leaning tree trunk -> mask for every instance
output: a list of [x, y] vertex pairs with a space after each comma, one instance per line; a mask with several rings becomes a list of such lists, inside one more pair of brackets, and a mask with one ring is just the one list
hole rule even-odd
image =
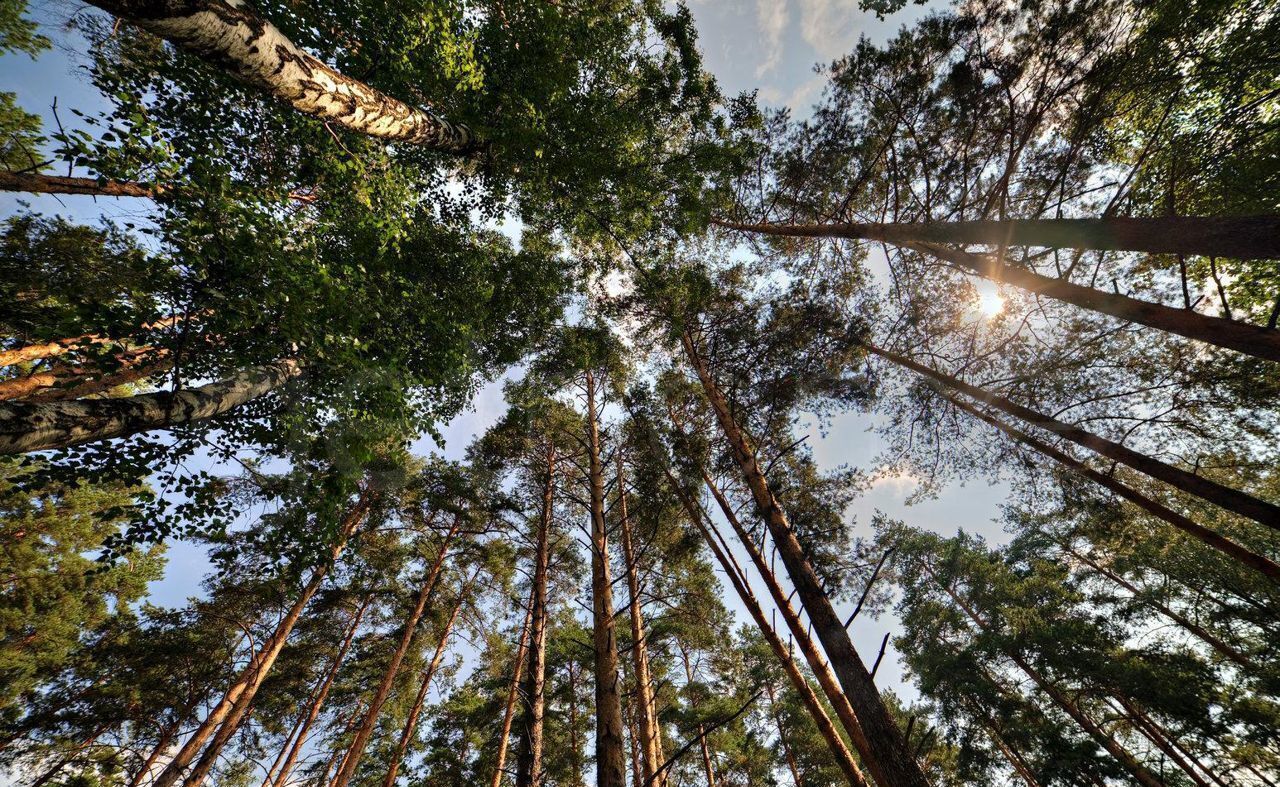
[[[795, 661], [789, 649], [769, 622], [760, 604], [746, 581], [745, 575], [726, 547], [721, 547], [711, 529], [706, 514], [664, 465], [668, 477], [687, 512], [721, 566], [744, 606], [774, 653], [813, 720], [835, 760], [852, 787], [866, 787], [867, 782], [835, 725]], [[704, 766], [707, 770], [709, 783], [714, 786], [709, 754], [704, 748]]]
[[1221, 507], [1274, 529], [1280, 529], [1280, 506], [1276, 505], [1173, 466], [1073, 425], [1056, 419], [921, 364], [905, 356], [865, 343], [863, 347], [874, 354], [1035, 426], [1043, 429]]
[[774, 496], [751, 447], [734, 417], [727, 401], [696, 348], [691, 333], [686, 329], [682, 336], [685, 353], [700, 382], [762, 519], [768, 528], [797, 593], [818, 637], [829, 657], [865, 737], [866, 747], [859, 747], [859, 754], [880, 787], [927, 787], [928, 779], [907, 748], [902, 732], [890, 714], [869, 672], [863, 664], [792, 529], [784, 511]]
[[1280, 565], [1199, 524], [1119, 481], [1113, 475], [1101, 473], [1063, 451], [1008, 424], [955, 396], [946, 396], [952, 404], [991, 425], [1018, 441], [1105, 488], [1210, 547], [1218, 550], [1244, 565], [1259, 571], [1274, 581], [1280, 581]]
[[[1268, 360], [1280, 361], [1280, 330], [1203, 314], [1187, 309], [1179, 309], [1077, 284], [1004, 263], [995, 255], [977, 254], [921, 240], [909, 240], [904, 237], [897, 240], [883, 239], [939, 258], [969, 272], [1093, 311]], [[800, 237], [847, 237], [838, 232], [833, 232], [820, 225], [728, 225], [734, 228], [767, 234]], [[1277, 256], [1277, 239], [1280, 233], [1272, 229], [1269, 238], [1257, 244], [1245, 239], [1243, 247], [1234, 250], [1241, 253], [1254, 244], [1267, 250], [1262, 256]], [[850, 236], [873, 240], [882, 240], [873, 234], [866, 233]], [[1275, 218], [1259, 217], [1252, 221], [1277, 223]], [[1204, 252], [1211, 255], [1228, 256], [1222, 250]]]
[[489, 787], [500, 787], [505, 767], [510, 735], [514, 720], [522, 673], [528, 647], [533, 608], [531, 603], [526, 610], [526, 614], [521, 627], [520, 637], [514, 659], [512, 678], [508, 686], [508, 691], [504, 707], [503, 721], [499, 733], [497, 753], [495, 758], [494, 773]]
[[[699, 741], [704, 771], [708, 787], [720, 787], [716, 776], [709, 746], [706, 739], [707, 732], [703, 724], [699, 722], [696, 728], [697, 736]], [[687, 650], [677, 641], [677, 645], [680, 650], [682, 663], [688, 686], [694, 682], [694, 674], [689, 659]]]
[[517, 761], [516, 787], [539, 787], [542, 783], [546, 669], [546, 637], [549, 614], [548, 585], [550, 554], [550, 527], [554, 511], [556, 468], [557, 457], [554, 443], [547, 440], [546, 473], [535, 551], [528, 665], [524, 695], [526, 714]]
[[585, 377], [587, 400], [587, 418], [590, 498], [593, 634], [596, 712], [596, 787], [626, 787], [626, 761], [619, 671], [607, 530], [605, 520], [604, 485], [594, 372], [587, 370]]
[[411, 742], [432, 681], [442, 662], [455, 625], [470, 589], [470, 580], [461, 589], [457, 600], [442, 630], [436, 647], [427, 669], [422, 677], [417, 695], [408, 715], [394, 754], [391, 759], [386, 777], [383, 782], [383, 787], [393, 787], [400, 767], [406, 756]]
[[470, 128], [453, 123], [432, 110], [413, 107], [335, 70], [293, 43], [274, 25], [253, 13], [242, 0], [90, 0], [97, 7], [125, 19], [230, 73], [249, 85], [288, 104], [300, 112], [358, 133], [459, 154], [473, 153], [479, 145]]
[[42, 403], [13, 402], [0, 404], [0, 454], [14, 454], [60, 448], [147, 431], [191, 424], [217, 416], [269, 392], [301, 373], [302, 363], [295, 359], [285, 359], [274, 363], [247, 369], [230, 378], [193, 389], [138, 395], [124, 398]]
[[[320, 587], [328, 571], [328, 563], [315, 569], [299, 597], [291, 606], [274, 631], [206, 718], [187, 739], [183, 746], [154, 781], [152, 787], [169, 787], [176, 782], [208, 740], [210, 744], [184, 783], [198, 787], [212, 768], [223, 747], [235, 732], [247, 714], [258, 689], [266, 678], [305, 608]], [[341, 541], [332, 550], [330, 560], [336, 559], [370, 506], [372, 494], [366, 490], [362, 492], [357, 502], [344, 518], [341, 530]]]
[[[355, 637], [360, 624], [373, 597], [368, 596], [362, 602], [347, 630], [346, 635], [319, 689], [311, 703], [306, 717], [288, 749], [288, 753], [279, 769], [278, 773], [272, 781], [271, 787], [284, 787], [307, 739], [309, 731], [319, 716], [338, 672]], [[270, 787], [264, 783], [263, 787]]]
[[792, 776], [795, 787], [801, 787], [805, 782], [796, 756], [788, 740], [783, 720], [778, 711], [774, 687], [771, 683], [766, 683], [765, 688], [770, 708], [770, 713], [778, 733], [779, 742], [784, 752], [784, 756]]
[[[40, 194], [57, 194], [158, 199], [177, 190], [164, 184], [83, 177], [56, 176], [37, 173], [17, 173], [0, 171], [0, 191], [21, 192]], [[316, 194], [305, 191], [290, 191], [287, 196], [291, 201], [307, 203], [315, 202]], [[6, 354], [0, 351], [0, 365], [8, 365], [2, 361]]]
[[624, 555], [632, 639], [631, 651], [636, 682], [635, 717], [639, 741], [642, 783], [651, 787], [664, 787], [667, 781], [666, 772], [660, 770], [664, 762], [660, 727], [658, 723], [640, 593], [641, 591], [638, 570], [638, 556], [634, 548], [627, 506], [627, 498], [623, 455], [620, 449], [617, 454], [617, 480], [619, 499], [621, 537]]
[[414, 638], [419, 623], [433, 594], [452, 541], [461, 526], [461, 517], [455, 517], [452, 525], [442, 541], [439, 552], [426, 577], [416, 598], [414, 606], [405, 621], [405, 627], [397, 647], [364, 716], [355, 734], [340, 768], [330, 787], [346, 787], [352, 778], [373, 733], [383, 705], [390, 694], [402, 662]]
[[896, 245], [921, 243], [998, 246], [1029, 246], [1077, 250], [1122, 251], [1252, 259], [1280, 259], [1280, 216], [1258, 216], [1186, 217], [1182, 216], [1101, 218], [1097, 219], [1029, 219], [927, 222], [922, 223], [752, 224], [713, 220], [713, 224], [745, 232], [794, 237], [838, 237], [885, 242]]

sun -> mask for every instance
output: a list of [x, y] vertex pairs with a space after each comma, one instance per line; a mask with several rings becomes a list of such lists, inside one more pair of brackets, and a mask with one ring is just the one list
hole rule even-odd
[[976, 306], [976, 310], [980, 312], [983, 316], [989, 319], [996, 317], [1003, 311], [1005, 304], [1005, 299], [997, 292], [992, 291], [980, 294]]

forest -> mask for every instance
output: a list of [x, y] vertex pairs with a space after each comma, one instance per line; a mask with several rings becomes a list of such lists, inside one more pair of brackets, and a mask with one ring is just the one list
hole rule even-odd
[[[60, 787], [1280, 787], [1280, 0], [311, 0], [0, 0], [0, 649], [0, 786]], [[796, 56], [813, 89], [784, 104], [760, 88], [778, 53], [723, 21], [787, 20], [803, 7], [803, 36], [843, 35], [839, 56]]]

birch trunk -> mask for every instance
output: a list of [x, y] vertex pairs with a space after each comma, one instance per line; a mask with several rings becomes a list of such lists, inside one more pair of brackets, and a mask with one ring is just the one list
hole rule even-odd
[[478, 142], [469, 128], [451, 122], [433, 110], [413, 107], [335, 70], [294, 44], [274, 25], [254, 13], [242, 0], [91, 0], [99, 8], [127, 20], [228, 72], [247, 84], [286, 103], [302, 113], [368, 136], [409, 143], [456, 154], [474, 153]]
[[139, 395], [124, 398], [42, 403], [13, 402], [0, 404], [0, 454], [14, 454], [63, 448], [88, 442], [195, 423], [219, 415], [269, 392], [301, 373], [302, 365], [297, 359], [286, 359], [274, 363], [247, 369], [228, 379], [192, 389]]

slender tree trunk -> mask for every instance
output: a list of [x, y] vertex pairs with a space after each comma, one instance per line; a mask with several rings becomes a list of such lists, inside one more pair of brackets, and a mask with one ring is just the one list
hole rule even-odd
[[[1072, 283], [1002, 263], [996, 256], [963, 251], [923, 240], [900, 236], [895, 239], [869, 232], [855, 232], [848, 235], [821, 226], [727, 225], [733, 228], [762, 233], [800, 237], [849, 237], [890, 242], [930, 254], [986, 278], [1009, 284], [1090, 310], [1269, 360], [1280, 360], [1280, 331], [1149, 302]], [[1280, 231], [1273, 228], [1280, 221], [1273, 216], [1236, 220], [1257, 223], [1256, 231], [1265, 231], [1267, 237], [1258, 242], [1249, 241], [1249, 232], [1241, 232], [1241, 245], [1232, 249], [1234, 254], [1228, 255], [1220, 250], [1203, 252], [1222, 256], [1271, 257], [1280, 256], [1277, 248]], [[1162, 232], [1153, 223], [1147, 236], [1155, 247], [1154, 238], [1161, 235], [1170, 246], [1185, 246], [1170, 253], [1202, 253], [1185, 247], [1186, 235]], [[1152, 222], [1192, 222], [1196, 219], [1170, 217], [1145, 220]]]
[[498, 741], [498, 747], [493, 776], [489, 787], [500, 787], [504, 771], [510, 735], [514, 720], [522, 673], [528, 648], [533, 608], [531, 591], [531, 603], [526, 609], [526, 614], [522, 624], [520, 637], [514, 660], [512, 678], [509, 684], [504, 710], [503, 721]]
[[[718, 787], [714, 766], [709, 746], [706, 740], [706, 731], [700, 722], [697, 726], [697, 732], [699, 740], [705, 776], [707, 780], [707, 787]], [[684, 670], [687, 682], [691, 685], [695, 679], [690, 663], [687, 650], [681, 645], [679, 645]]]
[[905, 368], [1029, 423], [1203, 499], [1272, 528], [1280, 529], [1280, 507], [1173, 466], [1075, 426], [1056, 419], [921, 364], [907, 357], [864, 343], [867, 350]]
[[42, 403], [14, 402], [0, 404], [0, 454], [14, 454], [67, 447], [84, 443], [198, 422], [226, 412], [271, 391], [301, 373], [302, 363], [295, 359], [286, 359], [271, 364], [250, 368], [228, 379], [191, 389], [139, 395], [124, 398]]
[[[1015, 651], [1002, 649], [1005, 655], [1043, 692], [1063, 711], [1074, 720], [1088, 734], [1109, 753], [1144, 787], [1165, 787], [1165, 782], [1150, 772], [1129, 752], [1092, 720], [1060, 689], [1037, 670], [1020, 654]], [[980, 630], [989, 631], [989, 626], [960, 596], [938, 577], [927, 564], [922, 564], [929, 575], [938, 585], [975, 624]]]
[[[169, 762], [151, 787], [169, 787], [179, 779], [207, 741], [209, 745], [186, 780], [186, 784], [195, 787], [202, 783], [226, 743], [235, 732], [248, 711], [259, 687], [266, 678], [308, 603], [320, 587], [328, 571], [328, 565], [324, 564], [314, 570], [310, 579], [278, 625], [207, 717], [188, 738], [180, 750]], [[366, 513], [372, 501], [372, 494], [365, 490], [344, 518], [341, 530], [341, 541], [331, 551], [331, 559], [335, 559]]]
[[1126, 699], [1115, 695], [1133, 727], [1137, 730], [1163, 753], [1198, 787], [1211, 787], [1211, 783], [1204, 779], [1190, 763], [1185, 760], [1160, 729], [1142, 714]]
[[597, 787], [626, 787], [626, 769], [620, 683], [607, 529], [605, 521], [604, 486], [594, 372], [587, 370], [585, 377], [587, 400], [592, 568], [593, 635], [596, 712], [596, 773]]
[[1155, 609], [1189, 633], [1208, 645], [1221, 656], [1248, 670], [1252, 670], [1256, 667], [1251, 660], [1205, 629], [1164, 604], [1144, 596], [1138, 588], [1119, 575], [1084, 555], [1068, 547], [1063, 547], [1067, 552], [1099, 574], [1120, 586], [1147, 605]]
[[461, 588], [458, 599], [443, 628], [436, 648], [421, 681], [414, 703], [409, 713], [383, 783], [383, 787], [393, 787], [400, 767], [406, 756], [411, 742], [432, 681], [444, 657], [453, 629], [470, 589], [470, 581]]
[[[268, 770], [260, 787], [270, 787], [289, 753], [306, 720], [306, 714], [300, 713], [283, 742], [277, 756]], [[324, 681], [323, 676], [313, 690], [309, 693], [307, 707], [311, 706]]]
[[242, 0], [172, 0], [162, 3], [145, 0], [93, 0], [93, 4], [112, 14], [119, 16], [232, 74], [249, 85], [288, 104], [300, 112], [361, 134], [394, 141], [401, 141], [458, 154], [474, 153], [478, 143], [469, 128], [451, 122], [432, 110], [412, 107], [337, 71], [293, 43], [275, 25], [251, 12]]
[[812, 625], [829, 657], [865, 740], [853, 739], [860, 755], [880, 787], [927, 787], [928, 779], [908, 750], [902, 732], [890, 714], [871, 676], [853, 646], [847, 632], [822, 588], [820, 579], [810, 564], [781, 507], [773, 494], [750, 445], [734, 418], [727, 402], [695, 346], [692, 336], [687, 329], [682, 337], [685, 352], [700, 381], [755, 503], [761, 519], [765, 522]]
[[1274, 581], [1280, 581], [1280, 565], [1193, 521], [1117, 480], [1113, 476], [1099, 472], [1066, 453], [1002, 421], [955, 396], [946, 396], [954, 405], [993, 426], [1018, 441], [1105, 488], [1208, 546], [1225, 554], [1244, 565], [1259, 571]]
[[640, 595], [641, 591], [638, 570], [638, 556], [634, 547], [628, 513], [623, 455], [620, 449], [617, 454], [617, 481], [619, 497], [621, 537], [624, 553], [626, 575], [628, 588], [632, 643], [631, 649], [636, 685], [635, 717], [638, 734], [643, 778], [642, 783], [654, 787], [666, 787], [666, 771], [658, 773], [664, 761], [647, 646], [647, 638]]
[[780, 745], [783, 749], [785, 759], [792, 776], [795, 787], [803, 787], [804, 783], [798, 761], [787, 739], [785, 728], [781, 717], [777, 710], [775, 692], [772, 684], [766, 683], [765, 688], [770, 707], [770, 713], [778, 732]]
[[542, 784], [543, 734], [543, 721], [545, 708], [546, 656], [546, 638], [549, 615], [548, 582], [550, 555], [550, 528], [554, 511], [556, 468], [557, 457], [554, 443], [547, 441], [546, 472], [535, 550], [529, 655], [524, 697], [526, 715], [517, 762], [516, 787], [538, 787]]
[[165, 727], [155, 745], [139, 768], [128, 782], [128, 787], [138, 787], [150, 772], [160, 757], [174, 739], [181, 725], [182, 719], [181, 716]]
[[[22, 173], [0, 171], [0, 191], [21, 192], [40, 194], [58, 194], [157, 199], [175, 191], [164, 184], [81, 177], [56, 176], [32, 172]], [[291, 201], [308, 203], [315, 201], [315, 194], [303, 191], [294, 191], [287, 194]], [[8, 364], [5, 353], [0, 351], [0, 366]], [[46, 357], [38, 355], [30, 356], [35, 358]]]
[[570, 740], [570, 746], [572, 755], [574, 783], [582, 787], [585, 783], [583, 777], [585, 766], [583, 743], [579, 734], [578, 687], [578, 681], [579, 671], [576, 667], [576, 662], [571, 659], [568, 664], [568, 672], [570, 692], [569, 704]]
[[[720, 544], [702, 508], [663, 464], [668, 478], [689, 515], [724, 571], [744, 606], [769, 645], [802, 701], [831, 752], [833, 757], [852, 787], [865, 787], [867, 782], [855, 760], [822, 704], [796, 663], [789, 649], [771, 625], [750, 587], [742, 570], [726, 547]], [[710, 772], [709, 753], [704, 751], [709, 776]], [[686, 657], [686, 674], [691, 677]]]
[[[323, 772], [315, 782], [316, 785], [330, 785], [329, 776], [335, 765], [339, 765], [339, 771], [351, 753], [351, 746], [342, 747], [336, 747], [327, 763]], [[341, 738], [354, 731], [358, 724], [364, 704], [358, 701], [343, 726]]]
[[[87, 334], [81, 336], [61, 339], [44, 343], [28, 345], [0, 351], [0, 367], [11, 366], [28, 361], [52, 358], [92, 345], [118, 344], [123, 343], [94, 334]], [[142, 326], [142, 331], [149, 331], [171, 327], [191, 318], [184, 315], [176, 315], [153, 321]]]
[[421, 619], [434, 593], [435, 586], [443, 568], [452, 540], [460, 528], [461, 520], [455, 516], [453, 524], [442, 541], [439, 552], [426, 577], [416, 598], [415, 604], [405, 622], [405, 627], [397, 647], [353, 739], [342, 765], [332, 783], [332, 787], [346, 787], [352, 778], [373, 733], [383, 705], [390, 694], [402, 662], [410, 647]]
[[990, 246], [1028, 246], [1082, 250], [1119, 251], [1210, 256], [1244, 259], [1280, 259], [1280, 216], [1214, 217], [1165, 216], [1161, 217], [1078, 219], [1035, 219], [865, 224], [848, 223], [805, 225], [749, 224], [712, 220], [717, 225], [746, 232], [797, 237], [839, 237], [880, 241], [898, 245], [915, 243], [974, 244]]
[[312, 702], [304, 722], [289, 748], [288, 753], [271, 787], [284, 787], [307, 739], [310, 730], [319, 716], [333, 683], [355, 637], [362, 619], [372, 600], [372, 596], [366, 596], [356, 613], [321, 685]]
[[635, 702], [626, 704], [625, 713], [629, 733], [630, 751], [630, 758], [632, 773], [632, 785], [646, 785], [642, 771], [643, 767], [641, 761], [640, 744], [635, 715]]
[[56, 776], [66, 767], [70, 764], [86, 749], [93, 745], [96, 741], [108, 728], [109, 724], [101, 725], [73, 750], [61, 759], [53, 766], [32, 782], [28, 787], [42, 787]]

